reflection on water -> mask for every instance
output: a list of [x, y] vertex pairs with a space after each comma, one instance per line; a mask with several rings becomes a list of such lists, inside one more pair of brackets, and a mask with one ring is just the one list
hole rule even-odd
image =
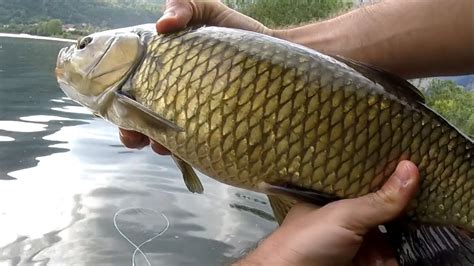
[[123, 210], [142, 210], [142, 212], [124, 212], [116, 221], [124, 234], [137, 245], [156, 235], [163, 226], [163, 213], [169, 220], [169, 229], [139, 248], [146, 256], [138, 254], [135, 259], [136, 265], [162, 265], [221, 265], [229, 262], [275, 227], [268, 204], [263, 196], [223, 185], [201, 175], [205, 191], [203, 195], [195, 195], [186, 190], [181, 177], [170, 158], [156, 156], [148, 148], [140, 151], [125, 149], [119, 142], [116, 128], [101, 120], [94, 118], [88, 111], [66, 98], [58, 88], [53, 75], [55, 59], [58, 50], [66, 44], [47, 41], [0, 38], [0, 264], [77, 265], [131, 265], [133, 253], [140, 253], [124, 239], [114, 226], [114, 215]]

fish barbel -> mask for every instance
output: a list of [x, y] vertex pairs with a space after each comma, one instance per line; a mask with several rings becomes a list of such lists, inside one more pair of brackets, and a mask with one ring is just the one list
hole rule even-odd
[[[474, 142], [427, 106], [421, 93], [408, 82], [389, 73], [340, 57], [331, 57], [292, 43], [260, 34], [241, 30], [215, 27], [205, 27], [164, 35], [156, 34], [153, 26], [144, 26], [97, 33], [84, 38], [75, 46], [63, 49], [58, 57], [56, 72], [60, 86], [68, 96], [117, 126], [143, 133], [169, 149], [182, 172], [187, 186], [192, 192], [202, 192], [202, 186], [193, 168], [219, 181], [235, 186], [269, 194], [274, 210], [284, 208], [290, 198], [310, 201], [321, 205], [337, 199], [357, 197], [379, 189], [403, 159], [410, 160], [418, 166], [422, 178], [420, 190], [408, 209], [406, 217], [410, 224], [433, 225], [444, 235], [459, 235], [452, 225], [474, 233]], [[473, 251], [467, 243], [458, 253], [469, 259], [465, 251]], [[429, 236], [436, 232], [416, 229]]]

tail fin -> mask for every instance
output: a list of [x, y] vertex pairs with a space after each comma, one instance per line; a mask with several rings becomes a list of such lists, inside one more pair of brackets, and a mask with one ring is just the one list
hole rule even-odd
[[412, 226], [414, 225], [398, 225], [391, 224], [387, 226], [388, 235], [390, 240], [396, 249], [398, 262], [402, 266], [470, 266], [474, 265], [474, 240], [458, 229], [454, 227], [449, 227], [426, 225]]

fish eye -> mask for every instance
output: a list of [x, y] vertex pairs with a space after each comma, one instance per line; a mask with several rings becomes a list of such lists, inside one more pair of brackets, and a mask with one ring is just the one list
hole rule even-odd
[[82, 50], [80, 49], [84, 49], [87, 45], [91, 43], [93, 39], [91, 38], [93, 37], [86, 37], [84, 38], [78, 42], [77, 47], [77, 49]]

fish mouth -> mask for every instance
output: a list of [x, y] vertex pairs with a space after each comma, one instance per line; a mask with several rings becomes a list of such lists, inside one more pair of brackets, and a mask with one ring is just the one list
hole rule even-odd
[[62, 68], [56, 67], [55, 70], [55, 74], [57, 78], [62, 78], [62, 77], [64, 73], [64, 69]]
[[61, 49], [58, 55], [56, 65], [55, 71], [56, 77], [58, 80], [61, 79], [61, 81], [64, 77], [65, 72], [64, 69], [64, 65], [68, 60], [69, 62], [72, 52], [72, 51], [75, 46], [76, 45], [70, 45], [72, 46], [65, 47]]
[[75, 50], [76, 45], [70, 45], [72, 46], [65, 47], [60, 50], [58, 55], [55, 69], [55, 73], [58, 84], [61, 90], [70, 98], [79, 103], [85, 104], [88, 107], [96, 107], [88, 101], [86, 97], [76, 90], [70, 83], [68, 79], [68, 75], [65, 67], [66, 63], [70, 62], [72, 55]]

